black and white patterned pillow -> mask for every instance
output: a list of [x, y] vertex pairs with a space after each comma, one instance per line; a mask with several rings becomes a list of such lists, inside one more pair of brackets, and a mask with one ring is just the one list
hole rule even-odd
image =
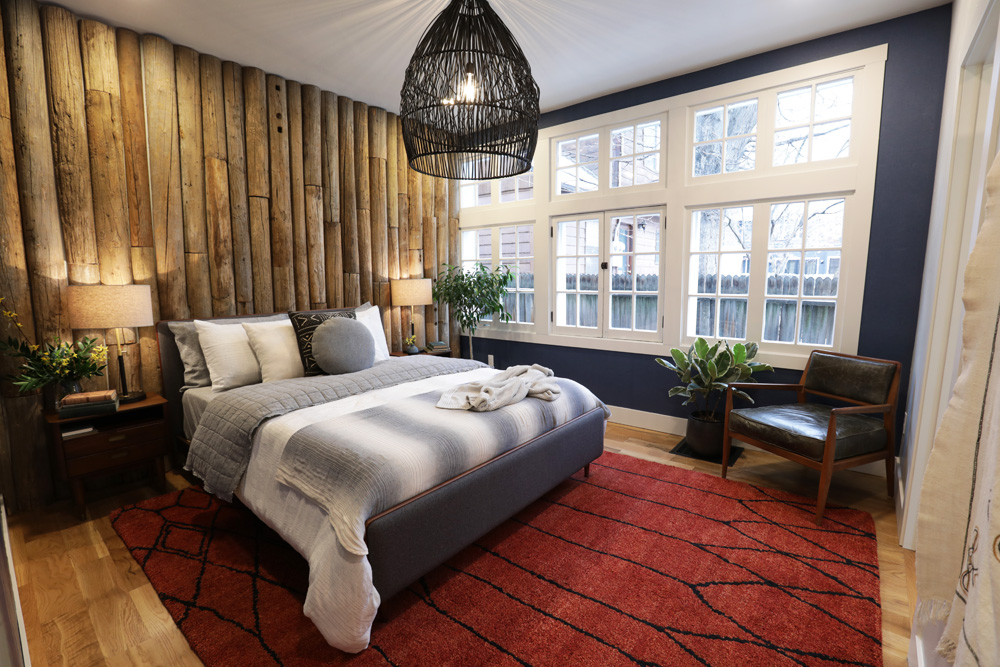
[[313, 356], [312, 347], [312, 341], [315, 330], [324, 322], [330, 319], [339, 317], [357, 319], [353, 310], [344, 310], [342, 311], [327, 311], [289, 312], [289, 317], [293, 325], [304, 370], [306, 376], [315, 376], [324, 374]]

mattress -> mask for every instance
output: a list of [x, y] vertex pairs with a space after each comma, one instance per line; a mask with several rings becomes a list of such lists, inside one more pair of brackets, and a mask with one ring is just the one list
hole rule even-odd
[[186, 439], [190, 440], [201, 417], [204, 413], [209, 403], [218, 393], [212, 391], [211, 386], [186, 389], [182, 395], [184, 435]]

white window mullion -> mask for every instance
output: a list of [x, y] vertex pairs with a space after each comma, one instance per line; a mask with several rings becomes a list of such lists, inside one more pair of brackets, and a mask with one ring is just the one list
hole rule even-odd
[[767, 253], [770, 207], [769, 203], [757, 203], [754, 207], [754, 223], [752, 243], [753, 251], [751, 257], [749, 307], [748, 313], [747, 334], [749, 340], [762, 341], [764, 321], [764, 302], [766, 290], [767, 274]]

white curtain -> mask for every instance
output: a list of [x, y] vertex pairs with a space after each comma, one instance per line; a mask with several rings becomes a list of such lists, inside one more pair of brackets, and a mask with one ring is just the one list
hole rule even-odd
[[963, 295], [964, 310], [961, 370], [930, 454], [921, 492], [917, 539], [916, 568], [919, 603], [912, 631], [916, 636], [944, 623], [944, 630], [936, 651], [957, 665], [1000, 666], [1000, 487], [998, 468], [1000, 449], [1000, 291], [1000, 157], [993, 164], [988, 175], [986, 213], [966, 270]]

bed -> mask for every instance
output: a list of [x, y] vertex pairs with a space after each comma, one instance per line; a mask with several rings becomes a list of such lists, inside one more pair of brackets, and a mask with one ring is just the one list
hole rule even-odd
[[[346, 550], [337, 537], [326, 511], [310, 497], [277, 481], [274, 470], [289, 439], [319, 419], [350, 419], [352, 415], [488, 375], [493, 370], [477, 368], [382, 388], [316, 406], [300, 409], [264, 422], [251, 438], [249, 461], [234, 494], [310, 562], [310, 585], [304, 609], [330, 644], [348, 652], [362, 651], [368, 644], [370, 626], [381, 600], [385, 601], [602, 454], [606, 412], [602, 403], [571, 416], [564, 423], [366, 519], [362, 535], [368, 552], [361, 556]], [[168, 401], [168, 423], [180, 454], [190, 442], [196, 423], [219, 397], [206, 388], [182, 391], [183, 365], [169, 322], [159, 322], [157, 328], [165, 397]], [[227, 322], [250, 322], [267, 316], [212, 318]], [[394, 358], [381, 364], [398, 363]]]

